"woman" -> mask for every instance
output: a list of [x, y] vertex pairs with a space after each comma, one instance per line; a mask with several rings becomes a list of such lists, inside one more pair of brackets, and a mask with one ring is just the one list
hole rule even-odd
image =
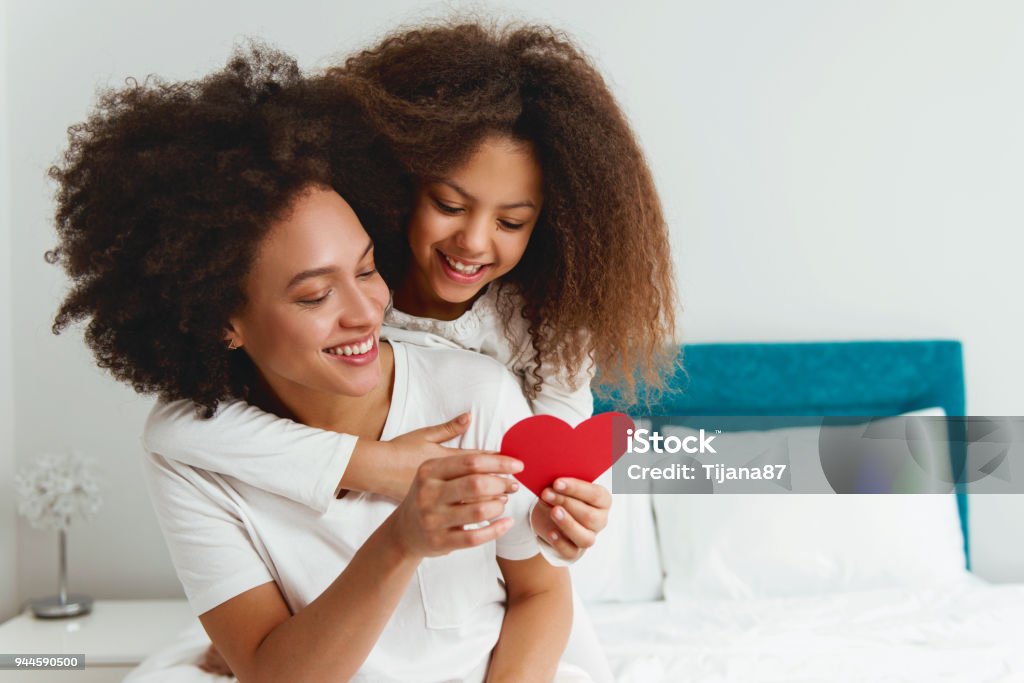
[[[342, 132], [335, 97], [330, 125], [320, 116], [318, 87], [304, 83], [292, 61], [261, 48], [235, 58], [224, 71], [197, 82], [173, 84], [152, 81], [105, 95], [90, 121], [72, 129], [70, 149], [53, 175], [60, 182], [57, 258], [74, 283], [54, 322], [56, 332], [76, 320], [89, 319], [85, 337], [100, 365], [140, 391], [214, 410], [221, 401], [241, 397], [269, 412], [316, 427], [379, 440], [438, 421], [442, 411], [472, 410], [474, 419], [462, 445], [494, 450], [506, 428], [530, 412], [516, 384], [500, 366], [476, 354], [380, 343], [379, 332], [389, 294], [373, 263], [373, 245], [350, 206], [332, 188], [369, 182], [366, 168], [346, 169], [322, 153], [345, 136], [354, 155], [365, 136], [355, 113]], [[152, 451], [145, 467], [159, 520], [191, 605], [240, 680], [550, 680], [572, 621], [566, 572], [543, 561], [526, 520], [527, 495], [506, 477], [522, 464], [493, 454], [436, 459], [419, 467], [409, 492], [399, 503], [373, 494], [352, 494], [334, 502], [325, 515], [230, 477], [176, 463]], [[473, 375], [456, 398], [439, 390], [467, 370]], [[366, 200], [358, 209], [367, 218], [388, 208]]]

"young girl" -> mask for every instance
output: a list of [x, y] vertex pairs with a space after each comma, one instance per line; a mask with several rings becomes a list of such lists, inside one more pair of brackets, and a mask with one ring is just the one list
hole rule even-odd
[[[426, 27], [392, 36], [325, 75], [326, 92], [357, 99], [373, 124], [384, 150], [375, 163], [377, 179], [396, 176], [395, 209], [365, 221], [380, 251], [378, 260], [387, 280], [395, 285], [394, 307], [386, 317], [385, 337], [419, 344], [460, 347], [492, 356], [515, 372], [534, 412], [552, 414], [575, 424], [592, 414], [591, 381], [598, 367], [603, 382], [619, 386], [629, 397], [636, 370], [653, 387], [674, 334], [675, 301], [667, 232], [649, 170], [626, 120], [599, 74], [570, 42], [548, 28], [496, 30], [472, 24]], [[322, 511], [340, 489], [366, 490], [401, 498], [419, 462], [449, 452], [438, 445], [467, 427], [456, 422], [385, 444], [306, 429], [236, 401], [205, 421], [171, 403], [151, 423], [146, 446], [172, 459], [230, 475]], [[563, 477], [542, 496], [549, 506], [538, 506], [530, 517], [535, 529], [563, 558], [574, 558], [606, 523], [610, 496], [599, 486]], [[598, 680], [610, 679], [579, 607], [568, 658], [587, 665]], [[394, 159], [394, 174], [378, 170]], [[445, 389], [457, 395], [462, 389], [457, 381]], [[358, 206], [358, 191], [345, 196]], [[361, 348], [346, 350], [358, 359]], [[293, 456], [303, 454], [298, 469]]]
[[[378, 440], [428, 424], [448, 410], [473, 410], [474, 422], [461, 443], [474, 448], [495, 448], [507, 428], [531, 412], [516, 383], [501, 365], [476, 353], [380, 342], [379, 332], [390, 293], [374, 266], [372, 243], [347, 202], [335, 191], [364, 170], [355, 166], [333, 168], [322, 150], [337, 140], [337, 126], [360, 131], [354, 111], [335, 110], [331, 127], [315, 115], [315, 88], [307, 87], [290, 60], [258, 49], [252, 57], [238, 56], [226, 70], [199, 82], [168, 84], [152, 80], [106, 96], [88, 123], [72, 128], [70, 150], [53, 175], [60, 182], [57, 253], [73, 283], [54, 324], [57, 331], [76, 320], [88, 319], [86, 338], [100, 365], [136, 388], [213, 410], [226, 398], [244, 397], [264, 410], [312, 426]], [[144, 467], [159, 521], [193, 609], [241, 681], [321, 680], [414, 681], [551, 680], [571, 624], [571, 594], [566, 571], [546, 563], [526, 522], [528, 495], [502, 474], [515, 473], [523, 464], [496, 454], [439, 458], [419, 467], [408, 493], [399, 503], [373, 494], [354, 494], [333, 502], [323, 514], [230, 477], [172, 462], [151, 451]], [[465, 370], [474, 375], [456, 398], [440, 390]], [[367, 350], [355, 357], [343, 352], [354, 345]]]

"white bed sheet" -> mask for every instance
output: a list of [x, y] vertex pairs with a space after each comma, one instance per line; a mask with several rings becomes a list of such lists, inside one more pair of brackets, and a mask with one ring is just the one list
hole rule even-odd
[[[824, 596], [727, 602], [645, 603], [592, 605], [589, 610], [619, 683], [658, 683], [872, 681], [1024, 682], [1024, 585], [992, 585], [971, 577], [937, 590], [882, 590]], [[131, 683], [205, 683], [229, 680], [201, 672], [194, 664], [209, 643], [198, 622], [170, 645], [149, 658], [125, 680]]]
[[174, 641], [147, 658], [124, 679], [122, 683], [227, 683], [235, 679], [203, 672], [197, 666], [210, 643], [208, 636], [197, 619], [191, 626], [180, 632]]
[[959, 681], [977, 683], [985, 681], [1024, 681], [1024, 585], [992, 585], [970, 577], [939, 590], [884, 590], [810, 597], [765, 599], [737, 602], [654, 603], [591, 606], [591, 614], [600, 638], [606, 646], [616, 679], [621, 683], [685, 682], [908, 681]]

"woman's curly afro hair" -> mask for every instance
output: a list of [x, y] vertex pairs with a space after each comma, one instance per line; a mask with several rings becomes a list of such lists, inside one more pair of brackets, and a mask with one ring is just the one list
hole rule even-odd
[[[522, 261], [503, 279], [523, 294], [522, 310], [511, 310], [506, 296], [504, 316], [523, 315], [529, 322], [536, 364], [557, 367], [573, 375], [592, 357], [604, 383], [618, 385], [625, 397], [632, 397], [636, 376], [656, 390], [662, 384], [662, 371], [674, 357], [676, 298], [667, 228], [648, 165], [627, 120], [598, 71], [566, 36], [546, 26], [494, 27], [480, 22], [436, 24], [396, 33], [326, 74], [355, 95], [404, 167], [407, 185], [443, 178], [467, 159], [487, 136], [497, 135], [530, 142], [543, 171], [544, 206]], [[392, 232], [403, 232], [407, 214], [390, 226]], [[406, 253], [387, 259], [391, 269], [409, 257]], [[540, 387], [540, 375], [535, 372], [530, 394]]]
[[386, 158], [341, 91], [306, 80], [291, 57], [255, 44], [236, 53], [224, 69], [200, 80], [173, 84], [153, 78], [102, 94], [90, 119], [69, 129], [69, 145], [62, 162], [49, 173], [58, 184], [56, 224], [60, 244], [47, 257], [62, 264], [73, 283], [55, 318], [54, 333], [81, 319], [88, 319], [85, 337], [100, 366], [143, 393], [156, 393], [167, 399], [192, 399], [209, 416], [223, 398], [247, 396], [254, 379], [253, 368], [244, 353], [227, 351], [224, 340], [227, 319], [245, 303], [241, 284], [270, 225], [284, 215], [295, 197], [309, 187], [339, 184], [361, 198], [353, 207], [364, 221], [380, 221], [396, 191], [386, 187], [394, 171], [375, 173], [372, 161]]

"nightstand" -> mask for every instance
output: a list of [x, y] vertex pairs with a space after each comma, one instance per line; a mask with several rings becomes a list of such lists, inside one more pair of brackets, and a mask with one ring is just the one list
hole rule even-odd
[[0, 671], [0, 683], [47, 683], [61, 681], [80, 683], [112, 683], [120, 680], [152, 652], [172, 642], [179, 633], [195, 620], [185, 600], [97, 600], [90, 614], [77, 618], [46, 620], [34, 618], [29, 610], [0, 626], [0, 653], [19, 654], [85, 654], [86, 670], [58, 671]]

